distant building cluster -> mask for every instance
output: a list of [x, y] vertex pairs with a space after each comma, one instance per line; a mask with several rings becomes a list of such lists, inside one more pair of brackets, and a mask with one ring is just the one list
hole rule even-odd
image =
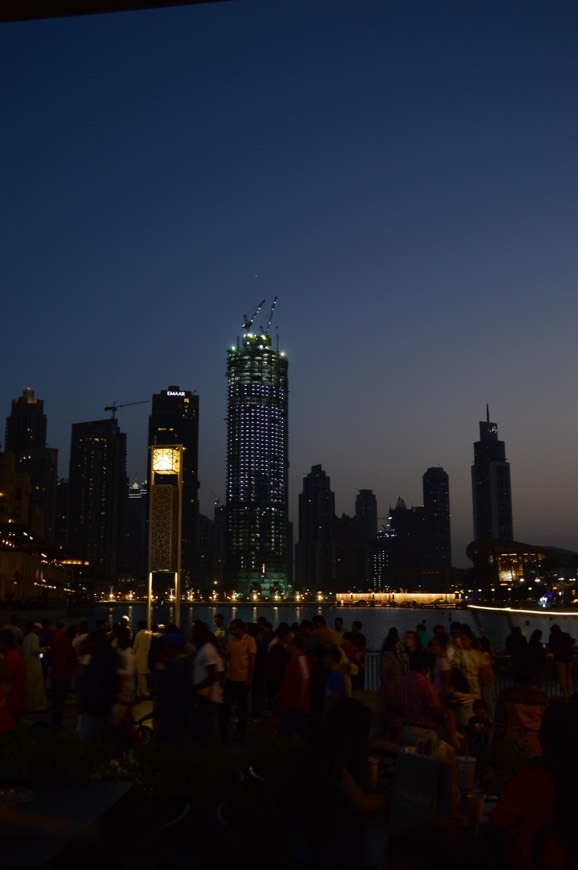
[[[110, 417], [72, 424], [68, 476], [57, 477], [57, 451], [46, 446], [47, 421], [43, 403], [29, 386], [13, 401], [0, 458], [0, 599], [67, 595], [146, 594], [164, 595], [258, 598], [286, 597], [301, 592], [343, 593], [353, 589], [382, 593], [395, 588], [449, 589], [456, 573], [452, 566], [450, 493], [448, 476], [442, 467], [428, 467], [423, 474], [423, 505], [408, 507], [401, 496], [383, 517], [371, 489], [359, 489], [353, 516], [335, 514], [335, 498], [328, 475], [320, 463], [312, 466], [298, 495], [298, 538], [295, 546], [288, 508], [289, 431], [287, 358], [272, 341], [269, 331], [275, 301], [265, 327], [253, 334], [252, 324], [263, 303], [242, 324], [244, 333], [227, 352], [227, 442], [225, 503], [216, 498], [211, 518], [199, 513], [199, 396], [175, 384], [152, 395], [148, 427], [148, 475], [145, 481], [128, 482], [126, 467], [127, 443], [115, 415], [120, 405], [109, 406]], [[480, 438], [474, 445], [472, 476], [474, 541], [513, 541], [510, 471], [503, 444], [486, 407], [486, 420], [480, 423]], [[472, 558], [492, 552], [489, 547], [472, 547]]]

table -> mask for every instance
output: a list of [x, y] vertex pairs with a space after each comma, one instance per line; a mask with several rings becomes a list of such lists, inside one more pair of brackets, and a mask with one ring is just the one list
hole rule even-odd
[[[55, 784], [43, 783], [29, 786], [33, 793], [33, 799], [16, 805], [20, 818], [25, 822], [29, 816], [31, 825], [23, 827], [0, 823], [0, 868], [48, 868], [69, 845], [86, 840], [87, 846], [98, 844], [102, 836], [102, 824], [106, 814], [132, 789], [132, 782], [118, 782], [96, 781], [94, 782]], [[43, 830], [34, 824], [35, 817], [41, 817], [47, 821], [47, 830]]]

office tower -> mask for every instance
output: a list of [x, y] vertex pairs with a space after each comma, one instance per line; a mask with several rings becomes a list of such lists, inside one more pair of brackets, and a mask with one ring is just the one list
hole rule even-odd
[[[157, 489], [151, 494], [151, 505], [159, 506], [159, 497], [169, 497], [169, 490], [159, 492], [158, 485], [178, 486], [174, 494], [178, 501], [178, 513], [172, 513], [177, 526], [173, 533], [179, 536], [180, 584], [183, 592], [198, 584], [198, 518], [199, 514], [198, 495], [198, 450], [199, 398], [194, 391], [184, 390], [174, 385], [153, 395], [148, 435], [149, 452], [152, 456], [153, 448], [180, 448], [182, 460], [179, 471], [163, 467], [163, 454], [159, 453], [159, 463], [157, 468], [151, 468], [149, 483]], [[149, 527], [149, 552], [151, 530]]]
[[125, 537], [122, 561], [122, 569], [128, 583], [132, 583], [132, 588], [144, 591], [147, 574], [146, 543], [147, 515], [148, 511], [148, 486], [146, 481], [140, 483], [135, 481], [128, 487], [127, 515], [125, 527]]
[[390, 508], [388, 520], [389, 543], [391, 547], [391, 567], [394, 572], [413, 572], [422, 571], [425, 566], [426, 532], [426, 520], [425, 511], [422, 506], [408, 508], [401, 497], [397, 500], [395, 508]]
[[273, 348], [269, 330], [275, 304], [274, 300], [267, 325], [257, 335], [249, 331], [261, 305], [243, 324], [244, 334], [234, 347], [228, 350], [227, 371], [228, 386], [226, 500], [227, 541], [226, 584], [244, 596], [257, 590], [264, 594], [287, 591], [289, 577], [288, 572], [288, 362], [283, 352]]
[[427, 529], [426, 552], [426, 567], [431, 568], [451, 568], [451, 541], [450, 518], [449, 479], [447, 474], [442, 467], [429, 467], [423, 475], [423, 498]]
[[377, 504], [376, 497], [372, 490], [366, 489], [360, 489], [356, 497], [355, 508], [356, 547], [358, 564], [357, 573], [357, 580], [361, 583], [367, 583], [371, 574], [370, 553], [377, 537]]
[[336, 573], [335, 508], [335, 497], [330, 485], [330, 479], [320, 465], [315, 465], [303, 479], [303, 491], [299, 495], [299, 538], [297, 546], [297, 584], [301, 589], [322, 590], [326, 592], [335, 591]]
[[55, 542], [57, 468], [58, 450], [46, 447], [47, 420], [44, 410], [43, 400], [36, 399], [33, 389], [27, 387], [19, 398], [12, 401], [12, 411], [6, 422], [4, 450], [16, 456], [16, 473], [29, 475], [31, 484], [30, 496], [25, 507], [23, 520], [46, 544], [53, 546]]
[[471, 468], [473, 503], [474, 533], [475, 539], [486, 538], [496, 538], [508, 540], [513, 539], [513, 528], [510, 471], [510, 467], [505, 457], [505, 442], [498, 440], [498, 428], [496, 423], [490, 422], [488, 404], [486, 410], [486, 421], [479, 422], [480, 440], [474, 443], [474, 463]]
[[114, 416], [108, 419], [73, 424], [70, 451], [68, 549], [70, 556], [86, 561], [86, 576], [95, 582], [94, 592], [108, 590], [109, 586], [116, 583], [119, 568], [125, 530], [127, 477], [126, 472], [126, 435], [120, 431], [119, 425]]

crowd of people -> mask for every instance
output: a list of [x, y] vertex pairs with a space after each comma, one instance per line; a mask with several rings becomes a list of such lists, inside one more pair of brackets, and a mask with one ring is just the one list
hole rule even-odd
[[[511, 667], [512, 683], [497, 692], [492, 650], [487, 639], [476, 637], [468, 625], [456, 621], [429, 631], [423, 622], [401, 636], [393, 626], [383, 641], [380, 662], [380, 685], [375, 708], [366, 703], [364, 672], [368, 647], [361, 620], [354, 620], [349, 629], [338, 614], [330, 627], [321, 613], [293, 624], [282, 622], [275, 628], [264, 616], [252, 624], [216, 613], [212, 625], [196, 619], [187, 633], [175, 625], [150, 625], [143, 619], [133, 628], [126, 615], [112, 626], [102, 619], [91, 631], [87, 622], [67, 626], [44, 619], [21, 626], [16, 618], [0, 628], [0, 733], [17, 728], [28, 712], [48, 712], [54, 728], [62, 728], [66, 699], [74, 692], [78, 702], [78, 733], [88, 740], [110, 737], [120, 756], [129, 752], [135, 737], [134, 706], [140, 699], [153, 701], [154, 740], [172, 744], [190, 740], [210, 745], [244, 744], [249, 722], [267, 721], [280, 737], [298, 741], [302, 748], [284, 790], [293, 812], [307, 803], [302, 787], [307, 770], [317, 769], [316, 779], [338, 807], [358, 818], [386, 810], [386, 796], [371, 791], [364, 782], [370, 747], [386, 743], [413, 750], [450, 766], [452, 807], [458, 813], [460, 795], [457, 760], [463, 756], [482, 758], [493, 745], [512, 743], [522, 754], [524, 763], [510, 779], [492, 815], [492, 823], [517, 833], [526, 852], [539, 850], [544, 867], [564, 866], [544, 863], [549, 852], [575, 860], [568, 841], [570, 822], [566, 804], [572, 800], [570, 774], [578, 777], [578, 699], [573, 690], [573, 640], [555, 624], [546, 643], [538, 631], [528, 640], [515, 628], [506, 641]], [[560, 683], [560, 698], [550, 699], [542, 684], [549, 658], [555, 665]], [[318, 838], [316, 848], [327, 848]]]

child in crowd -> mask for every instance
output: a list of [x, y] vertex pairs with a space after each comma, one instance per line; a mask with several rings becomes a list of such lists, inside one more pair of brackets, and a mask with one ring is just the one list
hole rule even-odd
[[476, 699], [473, 704], [473, 713], [468, 722], [467, 732], [468, 746], [468, 754], [478, 757], [484, 753], [489, 746], [492, 724], [487, 705], [485, 701], [481, 699]]

